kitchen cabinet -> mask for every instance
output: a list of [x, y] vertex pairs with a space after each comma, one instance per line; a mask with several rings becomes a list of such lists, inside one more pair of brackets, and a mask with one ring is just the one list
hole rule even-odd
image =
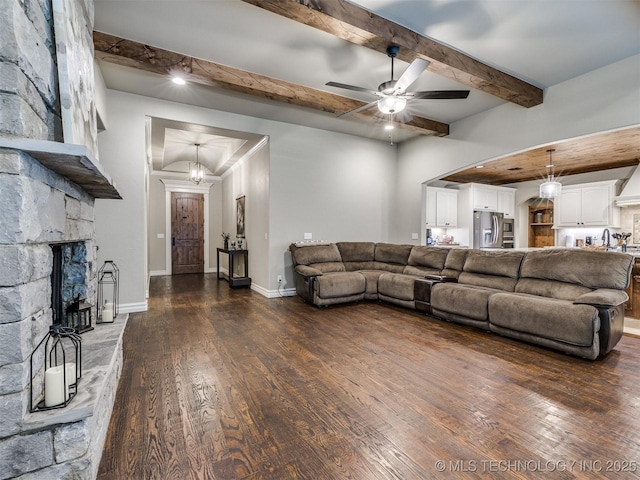
[[488, 211], [498, 212], [498, 192], [494, 187], [488, 186], [480, 186], [476, 185], [472, 187], [472, 194], [473, 210]]
[[551, 201], [547, 201], [546, 203], [534, 206], [529, 206], [529, 226], [528, 247], [533, 248], [540, 248], [554, 246], [555, 242], [555, 237], [553, 229], [553, 220], [554, 206]]
[[614, 198], [616, 194], [616, 180], [611, 182], [597, 182], [590, 184], [579, 185], [568, 187], [564, 187], [560, 195], [556, 200], [555, 207], [556, 227], [617, 227], [619, 223], [619, 209], [614, 206]]
[[511, 190], [503, 189], [499, 189], [497, 192], [497, 212], [501, 212], [504, 213], [504, 218], [515, 218], [515, 191]]
[[429, 228], [437, 227], [448, 228], [457, 226], [457, 215], [458, 209], [457, 202], [458, 190], [430, 187], [426, 188], [426, 226]]

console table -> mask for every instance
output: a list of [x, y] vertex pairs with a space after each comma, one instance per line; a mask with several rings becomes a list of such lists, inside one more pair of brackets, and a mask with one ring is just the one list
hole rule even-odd
[[[248, 251], [244, 249], [231, 249], [217, 248], [217, 279], [224, 278], [229, 282], [230, 287], [251, 286], [251, 279], [248, 275]], [[228, 255], [229, 271], [229, 275], [220, 272], [220, 253], [226, 254]], [[242, 257], [243, 261], [244, 269], [243, 275], [236, 275], [234, 266], [236, 265], [238, 259], [235, 257]]]

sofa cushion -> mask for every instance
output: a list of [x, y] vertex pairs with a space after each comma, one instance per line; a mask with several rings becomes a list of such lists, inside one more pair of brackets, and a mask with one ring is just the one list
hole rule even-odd
[[367, 299], [373, 299], [377, 298], [378, 292], [378, 279], [385, 272], [378, 270], [361, 270], [357, 272], [362, 275], [365, 279], [365, 294]]
[[375, 243], [371, 242], [337, 242], [337, 246], [340, 252], [341, 257], [345, 267], [346, 271], [371, 270], [375, 269], [374, 255], [375, 249]]
[[600, 326], [597, 309], [589, 305], [576, 305], [569, 301], [522, 294], [504, 293], [497, 293], [489, 299], [489, 313], [490, 323], [506, 329], [532, 334], [541, 337], [574, 345], [589, 346], [593, 344], [594, 336], [598, 331]]
[[527, 253], [522, 266], [521, 276], [525, 277], [559, 281], [581, 285], [590, 288], [609, 288], [623, 290], [627, 288], [634, 259], [630, 254], [580, 249], [547, 249]]
[[500, 292], [497, 290], [455, 283], [439, 283], [432, 286], [431, 295], [431, 305], [433, 309], [455, 314], [477, 320], [487, 320], [488, 316], [488, 303], [490, 296]]
[[321, 298], [326, 298], [345, 297], [358, 294], [363, 294], [365, 291], [365, 277], [357, 272], [341, 272], [339, 273], [329, 273], [317, 277], [314, 286], [317, 296]]
[[424, 246], [414, 246], [411, 250], [407, 263], [411, 266], [426, 267], [432, 269], [443, 270], [449, 250], [443, 248]]
[[572, 301], [584, 294], [593, 291], [586, 287], [569, 283], [549, 280], [545, 280], [530, 278], [521, 278], [518, 281], [514, 292], [523, 293], [562, 300]]
[[428, 275], [439, 275], [441, 271], [440, 269], [433, 269], [435, 268], [417, 266], [407, 265], [402, 271], [403, 274], [418, 277], [424, 277]]
[[523, 252], [490, 251], [480, 250], [471, 250], [467, 256], [463, 270], [465, 272], [499, 276], [513, 278], [518, 278], [521, 263], [525, 255]]
[[450, 249], [446, 258], [444, 268], [442, 274], [449, 277], [458, 278], [460, 273], [463, 269], [466, 258], [468, 254], [469, 250], [465, 249]]
[[378, 280], [378, 294], [397, 299], [410, 301], [414, 300], [414, 283], [417, 277], [400, 274], [392, 273], [383, 273]]
[[400, 265], [404, 268], [407, 264], [412, 247], [411, 245], [401, 245], [382, 243], [377, 243], [375, 247], [375, 255], [374, 257], [375, 261], [388, 264], [395, 264]]
[[375, 250], [375, 243], [371, 242], [338, 242], [336, 245], [340, 253], [343, 262], [373, 262]]
[[312, 263], [308, 266], [317, 270], [323, 273], [338, 272], [342, 272], [346, 271], [344, 264], [341, 262], [324, 262], [320, 263]]
[[517, 279], [513, 278], [475, 273], [461, 272], [458, 278], [459, 283], [494, 289], [510, 292], [513, 292], [517, 283]]
[[339, 250], [335, 244], [329, 244], [331, 245], [311, 246], [289, 248], [295, 265], [308, 265], [326, 262], [340, 262], [342, 261]]

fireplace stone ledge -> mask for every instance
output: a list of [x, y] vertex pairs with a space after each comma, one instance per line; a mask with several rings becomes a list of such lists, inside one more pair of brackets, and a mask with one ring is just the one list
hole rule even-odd
[[106, 383], [116, 368], [116, 384], [120, 374], [121, 363], [118, 359], [122, 354], [122, 339], [128, 318], [128, 314], [121, 314], [114, 323], [102, 323], [95, 325], [94, 330], [86, 332], [81, 335], [82, 341], [82, 376], [78, 385], [77, 394], [66, 408], [31, 413], [26, 415], [23, 424], [23, 430], [38, 430], [54, 425], [71, 423], [82, 420], [93, 415], [96, 408], [96, 403], [101, 401], [103, 390], [107, 387]]
[[80, 145], [49, 141], [20, 138], [9, 138], [0, 136], [0, 149], [7, 149], [25, 152], [51, 170], [70, 180], [79, 186], [94, 198], [115, 199], [122, 198], [110, 176], [105, 172], [101, 163], [91, 155], [87, 147]]
[[120, 314], [114, 323], [96, 325], [94, 330], [82, 334], [82, 376], [78, 385], [77, 394], [67, 407], [61, 409], [30, 413], [26, 413], [19, 437], [27, 439], [44, 431], [50, 432], [50, 447], [54, 453], [54, 462], [45, 463], [29, 473], [30, 478], [95, 478], [101, 457], [121, 372], [123, 357], [123, 336], [129, 316]]

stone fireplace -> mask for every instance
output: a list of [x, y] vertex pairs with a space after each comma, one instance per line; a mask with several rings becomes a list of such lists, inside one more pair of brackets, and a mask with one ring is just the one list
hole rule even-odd
[[[30, 382], [29, 355], [50, 328], [65, 312], [69, 298], [79, 294], [95, 306], [97, 286], [97, 249], [94, 222], [94, 203], [96, 198], [116, 199], [121, 197], [101, 164], [86, 146], [63, 142], [51, 1], [0, 0], [4, 14], [0, 18], [0, 44], [4, 53], [0, 57], [0, 207], [0, 412], [0, 480], [18, 477], [22, 479], [92, 479], [96, 474], [114, 399], [122, 361], [122, 337], [126, 316], [82, 334], [82, 375], [77, 394], [66, 408], [30, 413]], [[52, 276], [55, 255], [62, 255], [67, 281], [61, 280], [59, 297], [53, 295]], [[92, 15], [93, 0], [81, 0], [85, 11]], [[92, 18], [85, 22], [90, 35]]]

